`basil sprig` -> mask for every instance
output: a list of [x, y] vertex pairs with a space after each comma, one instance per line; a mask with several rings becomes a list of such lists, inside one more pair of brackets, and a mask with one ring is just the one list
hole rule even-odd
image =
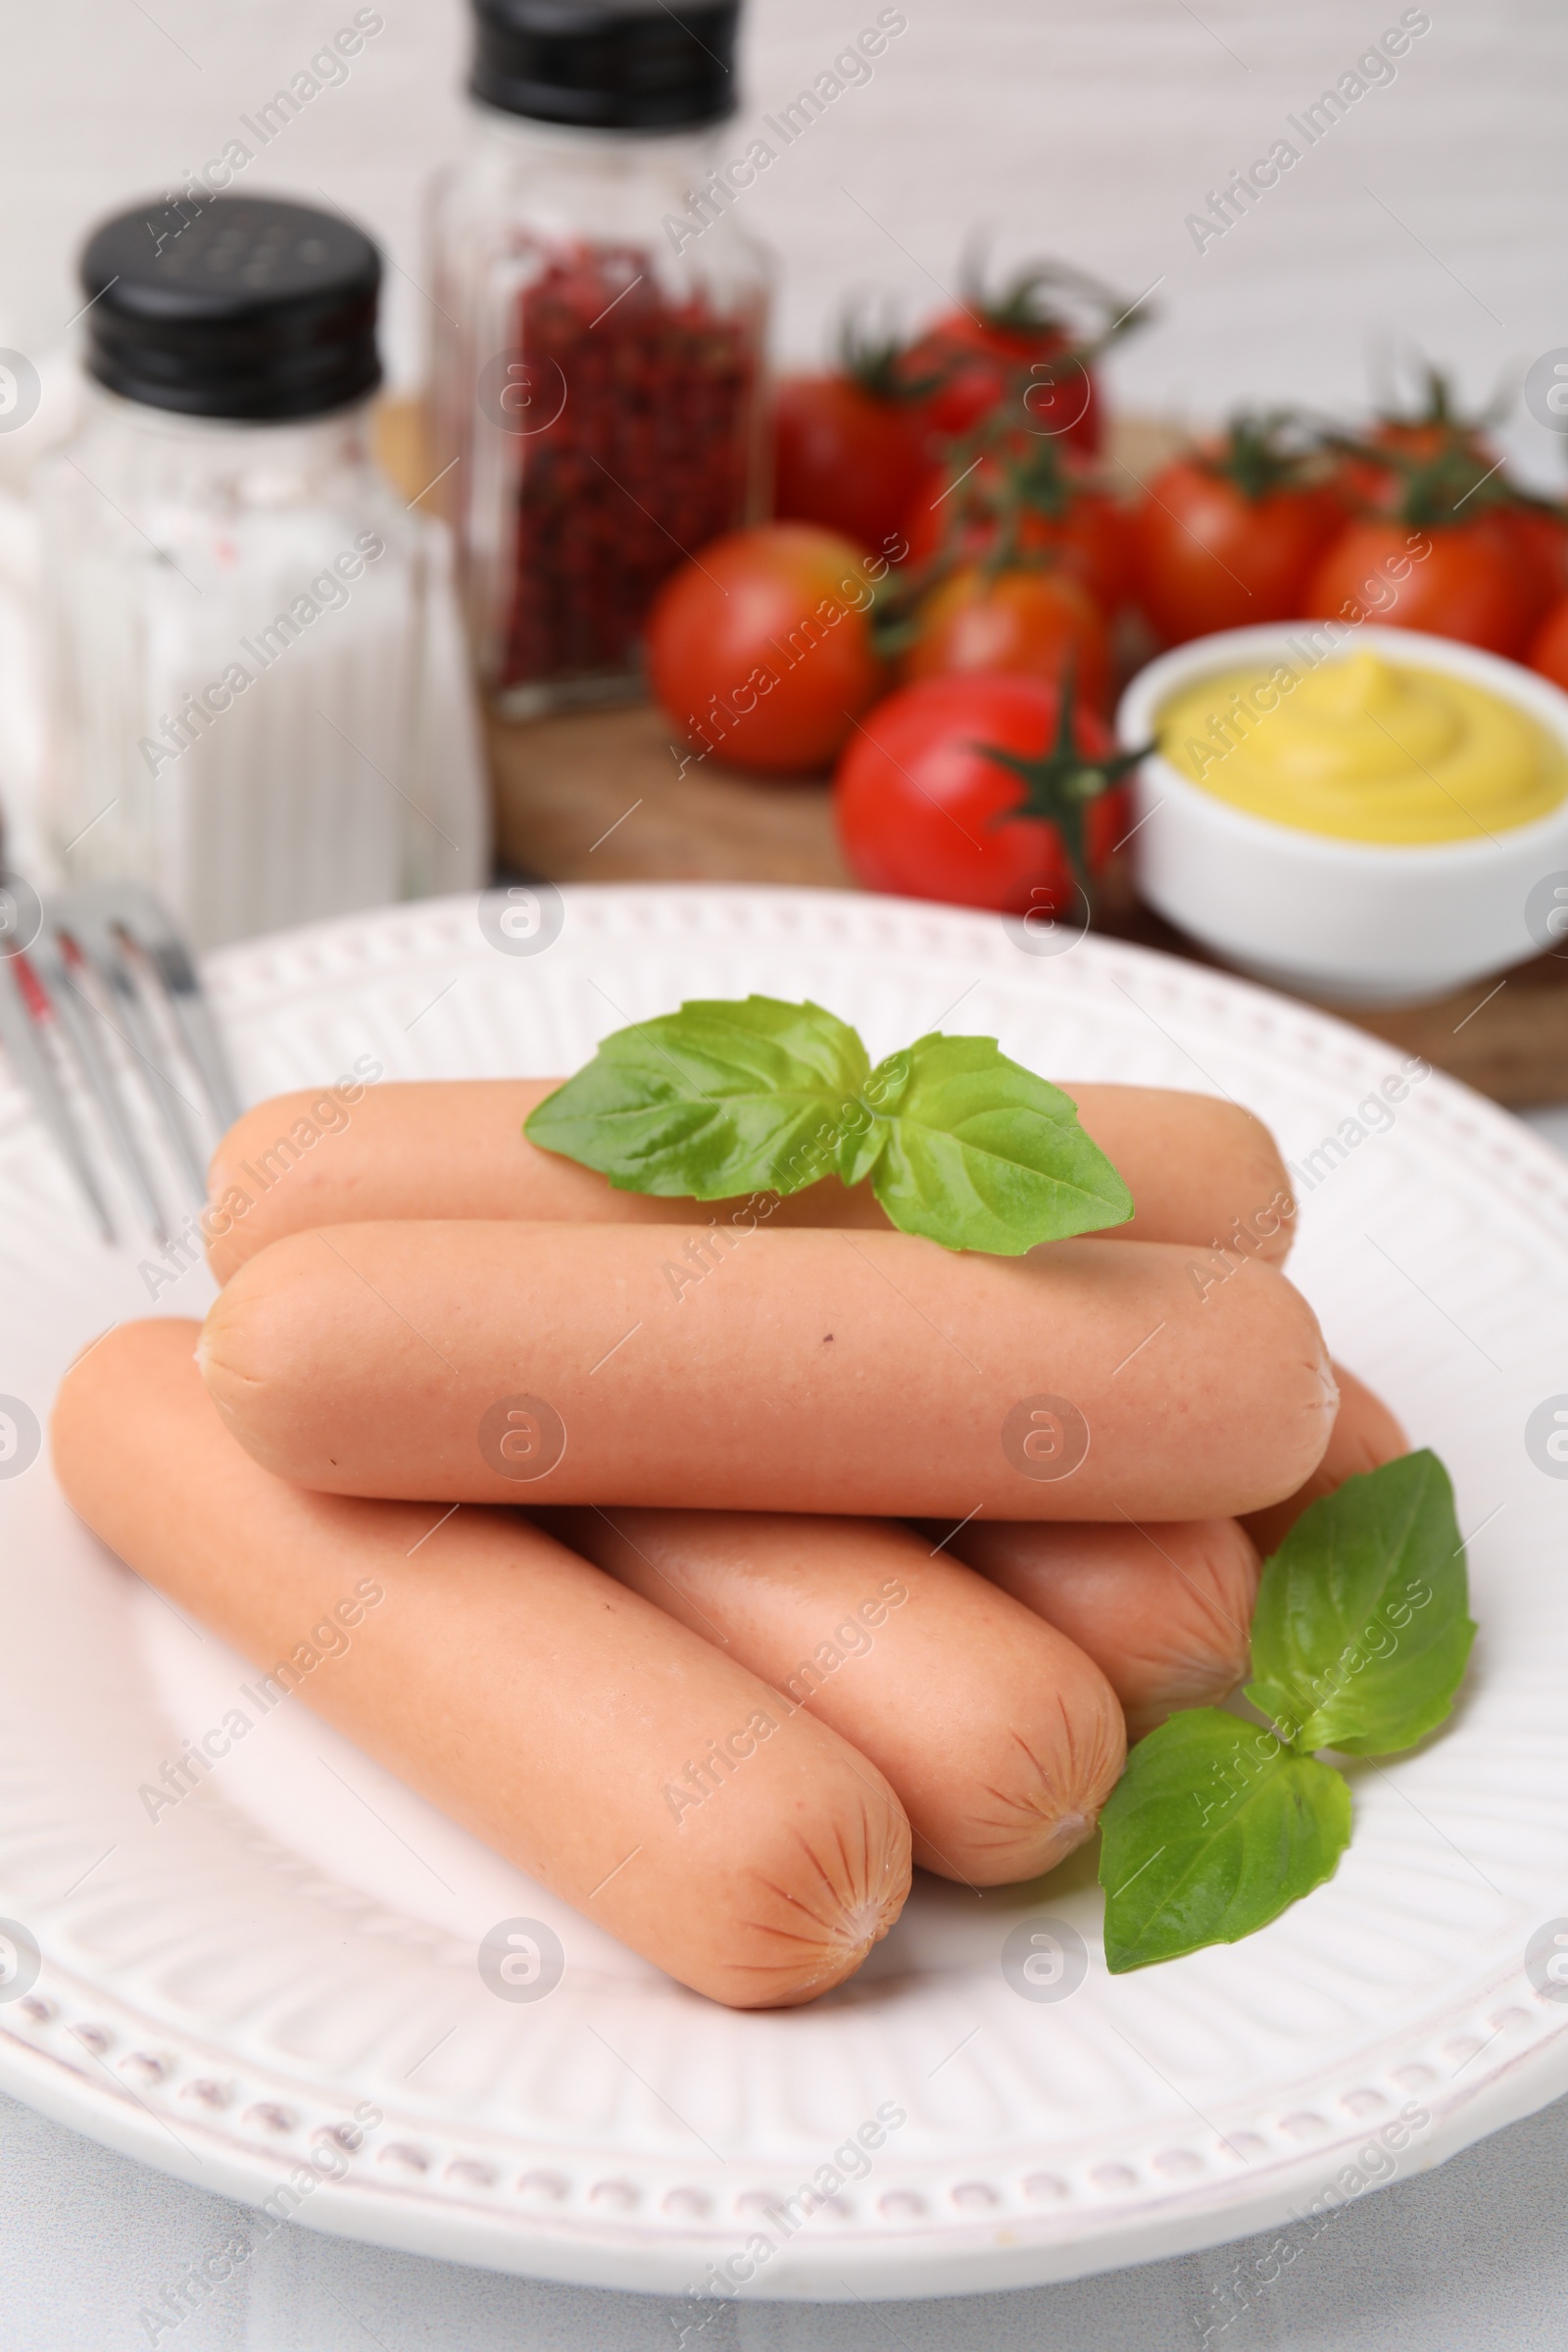
[[1004, 1055], [992, 1038], [929, 1035], [873, 1066], [857, 1031], [823, 1008], [755, 995], [743, 1001], [700, 1001], [611, 1035], [588, 1065], [534, 1108], [523, 1129], [531, 1143], [600, 1171], [618, 1189], [710, 1201], [754, 1193], [791, 1194], [831, 1173], [850, 1186], [866, 1180], [894, 1225], [952, 1249], [1018, 1255], [1038, 1244], [1125, 1222], [1134, 1211], [1128, 1188], [1080, 1125], [1071, 1098]]
[[1396, 1752], [1415, 1743], [1447, 1717], [1477, 1630], [1468, 1616], [1466, 1566], [1448, 1476], [1435, 1454], [1422, 1449], [1348, 1482], [1305, 1512], [1269, 1563], [1261, 1583], [1252, 1627], [1253, 1679], [1246, 1694], [1298, 1748], [1367, 1755]]
[[1466, 1566], [1447, 1474], [1433, 1452], [1421, 1449], [1348, 1482], [1305, 1511], [1264, 1568], [1252, 1629], [1254, 1679], [1245, 1694], [1272, 1723], [1270, 1730], [1214, 1707], [1179, 1712], [1132, 1749], [1125, 1774], [1102, 1813], [1105, 1954], [1112, 1974], [1250, 1935], [1332, 1875], [1351, 1836], [1350, 1790], [1342, 1774], [1312, 1754], [1323, 1746], [1355, 1756], [1391, 1753], [1414, 1744], [1448, 1715], [1476, 1632], [1467, 1612]]

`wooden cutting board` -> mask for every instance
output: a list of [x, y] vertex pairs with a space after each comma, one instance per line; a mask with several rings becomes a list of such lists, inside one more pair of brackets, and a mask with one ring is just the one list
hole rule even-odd
[[[690, 760], [656, 708], [637, 706], [519, 723], [486, 722], [499, 858], [509, 868], [557, 881], [735, 881], [849, 889], [856, 887], [834, 839], [828, 789], [821, 783], [762, 784], [708, 760]], [[1408, 1053], [1416, 1053], [1507, 1106], [1524, 1107], [1568, 1101], [1568, 958], [1544, 957], [1454, 996], [1416, 1007], [1369, 1013], [1328, 1008]], [[387, 468], [412, 500], [429, 480], [419, 410], [414, 403], [387, 403], [379, 415], [379, 450]], [[1099, 919], [1104, 931], [1192, 959], [1217, 961], [1130, 896], [1113, 888]], [[1156, 421], [1130, 419], [1119, 430], [1112, 456], [1133, 482], [1167, 454], [1174, 436]]]

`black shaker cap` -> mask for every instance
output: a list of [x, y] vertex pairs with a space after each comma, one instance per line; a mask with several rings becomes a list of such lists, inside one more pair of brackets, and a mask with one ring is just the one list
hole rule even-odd
[[584, 128], [663, 130], [711, 123], [736, 111], [737, 100], [734, 53], [740, 0], [472, 0], [476, 42], [469, 91], [482, 102], [513, 114]]
[[381, 269], [377, 248], [364, 232], [343, 219], [278, 198], [226, 195], [150, 203], [108, 220], [88, 239], [80, 264], [90, 373], [113, 392], [150, 406], [196, 416], [277, 421], [326, 414], [368, 395], [381, 381], [375, 330]]

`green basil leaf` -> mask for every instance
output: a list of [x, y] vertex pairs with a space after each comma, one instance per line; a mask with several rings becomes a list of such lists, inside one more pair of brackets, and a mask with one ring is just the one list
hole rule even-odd
[[676, 1012], [634, 1024], [604, 1040], [593, 1061], [534, 1108], [523, 1128], [530, 1142], [600, 1171], [621, 1190], [709, 1200], [760, 1190], [793, 1193], [832, 1170], [843, 1134], [869, 1127], [872, 1116], [860, 1098], [870, 1063], [857, 1031], [820, 1007], [753, 995], [742, 1002], [694, 1001]]
[[1476, 1630], [1467, 1613], [1467, 1569], [1447, 1473], [1433, 1452], [1421, 1449], [1348, 1481], [1304, 1512], [1264, 1569], [1252, 1628], [1253, 1680], [1247, 1694], [1303, 1751], [1328, 1747], [1354, 1754], [1383, 1754], [1410, 1746], [1446, 1719], [1462, 1677]]
[[865, 1087], [866, 1098], [888, 1129], [871, 1174], [875, 1196], [895, 1225], [953, 1249], [1019, 1255], [1037, 1244], [1123, 1223], [1133, 1215], [1132, 1197], [1113, 1167], [1082, 1128], [1070, 1097], [1004, 1056], [992, 1038], [928, 1035], [879, 1065]]
[[1332, 1875], [1350, 1838], [1349, 1787], [1336, 1770], [1282, 1744], [1274, 1735], [1217, 1708], [1180, 1711], [1131, 1749], [1125, 1774], [1102, 1811], [1101, 1883], [1106, 1891], [1104, 1937], [1107, 1968], [1118, 1974], [1217, 1942], [1233, 1942], [1260, 1928]]
[[1071, 1098], [1002, 1055], [994, 1039], [928, 1036], [871, 1070], [858, 1033], [822, 1008], [754, 996], [739, 1003], [700, 1002], [610, 1036], [589, 1065], [537, 1106], [524, 1127], [531, 1142], [596, 1169], [620, 1189], [707, 1200], [762, 1189], [791, 1194], [834, 1169], [851, 1186], [868, 1178], [894, 1224], [952, 1248], [1018, 1255], [1037, 1244], [1124, 1222], [1134, 1211], [1128, 1189], [1081, 1127]]

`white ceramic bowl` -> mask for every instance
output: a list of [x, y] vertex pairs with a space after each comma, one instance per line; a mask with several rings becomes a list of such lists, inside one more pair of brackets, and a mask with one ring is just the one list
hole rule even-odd
[[[1330, 1002], [1390, 1005], [1438, 997], [1544, 952], [1561, 933], [1544, 929], [1553, 879], [1561, 879], [1568, 907], [1568, 800], [1544, 818], [1489, 836], [1430, 845], [1384, 845], [1317, 835], [1246, 812], [1214, 797], [1154, 753], [1137, 772], [1136, 876], [1142, 896], [1167, 919], [1252, 975]], [[1181, 646], [1147, 665], [1129, 684], [1116, 714], [1120, 740], [1128, 747], [1152, 739], [1158, 714], [1176, 694], [1201, 679], [1251, 666], [1340, 658], [1361, 651], [1466, 679], [1522, 708], [1568, 749], [1568, 695], [1533, 671], [1468, 645], [1407, 630], [1361, 625], [1325, 653], [1324, 624], [1295, 621], [1219, 633]]]

